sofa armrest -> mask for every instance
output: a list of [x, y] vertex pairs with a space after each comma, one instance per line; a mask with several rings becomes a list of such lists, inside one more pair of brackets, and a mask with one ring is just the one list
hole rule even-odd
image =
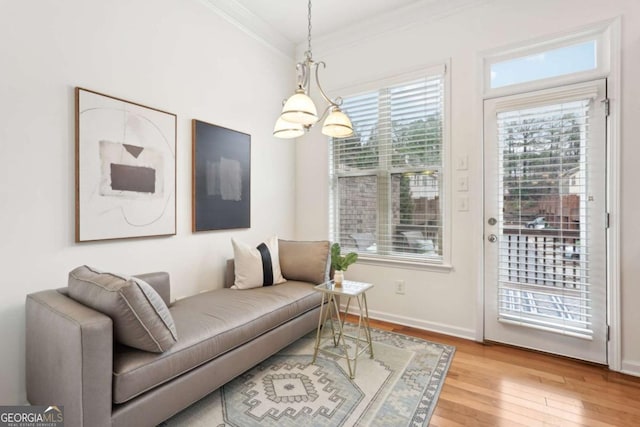
[[77, 302], [55, 290], [47, 290], [28, 295], [26, 299], [26, 375], [27, 399], [31, 404], [42, 405], [64, 405], [65, 426], [111, 426], [113, 351], [113, 330], [111, 318]]
[[151, 272], [153, 273], [137, 274], [133, 276], [136, 277], [144, 281], [150, 285], [160, 296], [167, 306], [168, 308], [171, 304], [170, 295], [170, 278], [168, 272]]

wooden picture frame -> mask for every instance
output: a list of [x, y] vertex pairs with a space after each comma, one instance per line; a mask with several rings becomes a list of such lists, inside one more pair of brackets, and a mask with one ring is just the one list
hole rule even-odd
[[250, 228], [251, 206], [251, 135], [194, 119], [192, 119], [192, 232], [227, 229]]
[[176, 130], [177, 118], [174, 114], [82, 88], [75, 88], [76, 115], [75, 145], [76, 205], [76, 242], [172, 235], [176, 235]]

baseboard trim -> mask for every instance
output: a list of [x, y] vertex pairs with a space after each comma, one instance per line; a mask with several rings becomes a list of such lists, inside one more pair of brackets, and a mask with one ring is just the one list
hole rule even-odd
[[[460, 328], [435, 322], [429, 322], [422, 320], [409, 317], [401, 316], [380, 311], [373, 310], [369, 310], [369, 315], [371, 319], [379, 320], [420, 329], [428, 331], [475, 341], [475, 331], [471, 329]], [[356, 315], [359, 313], [351, 307], [349, 313]], [[345, 306], [341, 306], [341, 310], [345, 310]]]
[[621, 365], [622, 367], [621, 371], [622, 373], [634, 376], [640, 377], [640, 362], [638, 361], [622, 361]]
[[[457, 337], [474, 341], [476, 335], [474, 330], [455, 327], [435, 322], [429, 322], [418, 319], [402, 316], [374, 310], [369, 310], [370, 319], [380, 320], [404, 326], [412, 327], [428, 331]], [[640, 361], [622, 361], [621, 368], [618, 372], [636, 377], [640, 377]], [[350, 307], [349, 313], [353, 315], [358, 315], [357, 309]], [[346, 309], [345, 305], [341, 305], [341, 310]]]

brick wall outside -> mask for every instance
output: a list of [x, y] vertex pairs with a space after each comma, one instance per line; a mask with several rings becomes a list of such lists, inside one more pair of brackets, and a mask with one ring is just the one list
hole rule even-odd
[[[357, 233], [370, 233], [375, 237], [377, 233], [377, 176], [360, 176], [339, 178], [339, 220], [340, 240], [345, 247], [355, 247], [355, 242], [351, 235]], [[410, 213], [411, 220], [401, 224], [400, 197], [400, 174], [392, 178], [391, 186], [393, 194], [391, 201], [394, 245], [402, 245], [401, 238], [398, 232], [414, 229], [421, 230], [428, 237], [439, 243], [440, 235], [438, 231], [440, 224], [440, 202], [437, 196], [431, 199], [425, 198], [412, 199], [413, 212]]]

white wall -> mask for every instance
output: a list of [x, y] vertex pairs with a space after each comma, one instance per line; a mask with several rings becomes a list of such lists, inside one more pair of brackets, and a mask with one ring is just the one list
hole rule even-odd
[[[0, 343], [0, 404], [24, 403], [24, 300], [29, 292], [66, 285], [68, 271], [82, 263], [127, 274], [162, 270], [171, 273], [173, 297], [184, 296], [222, 285], [223, 261], [233, 255], [229, 239], [234, 236], [253, 242], [275, 232], [290, 239], [294, 234], [295, 149], [293, 143], [274, 139], [271, 135], [274, 120], [295, 76], [292, 62], [224, 21], [199, 1], [169, 0], [41, 0], [37, 2], [0, 1]], [[170, 237], [74, 244], [74, 86], [80, 86], [177, 114], [177, 236]], [[191, 233], [191, 121], [195, 118], [252, 134], [252, 229], [197, 233]]]
[[[385, 267], [358, 263], [347, 272], [350, 277], [375, 283], [376, 287], [370, 292], [369, 305], [373, 316], [472, 338], [483, 328], [478, 319], [482, 309], [478, 302], [482, 223], [482, 111], [479, 58], [483, 51], [561, 32], [618, 16], [622, 16], [622, 100], [612, 100], [620, 105], [622, 129], [621, 216], [622, 368], [640, 376], [640, 342], [637, 331], [640, 315], [637, 305], [640, 300], [639, 222], [640, 198], [636, 193], [640, 172], [636, 165], [639, 156], [640, 114], [640, 4], [637, 0], [542, 0], [534, 1], [488, 0], [436, 20], [426, 10], [420, 17], [412, 16], [413, 25], [398, 24], [397, 29], [371, 37], [330, 37], [323, 43], [316, 42], [314, 56], [328, 64], [323, 83], [332, 96], [340, 94], [342, 88], [450, 60], [452, 85], [451, 108], [451, 158], [469, 156], [468, 172], [452, 171], [452, 180], [464, 173], [469, 175], [470, 211], [464, 212], [452, 211], [452, 272], [436, 272]], [[327, 198], [327, 141], [317, 132], [297, 143], [297, 237], [302, 238], [326, 238], [328, 234]], [[406, 295], [395, 295], [393, 281], [399, 279], [406, 280]]]

